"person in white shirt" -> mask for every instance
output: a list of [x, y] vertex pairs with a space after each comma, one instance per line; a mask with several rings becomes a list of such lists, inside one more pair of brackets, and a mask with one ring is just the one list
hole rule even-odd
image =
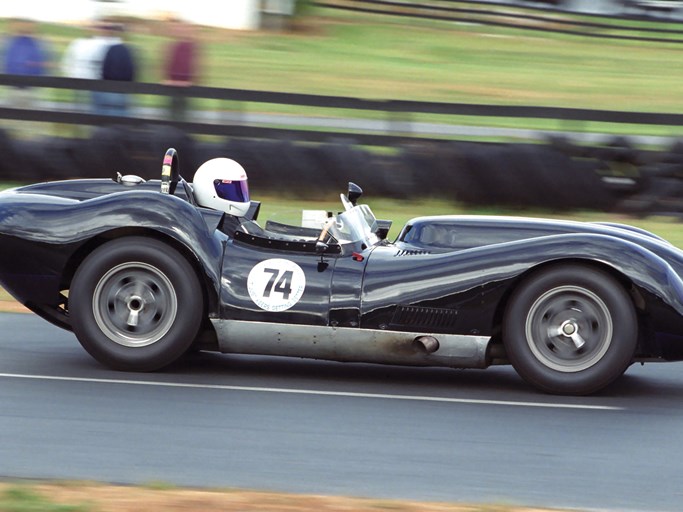
[[[102, 80], [102, 64], [109, 47], [122, 42], [118, 32], [113, 24], [98, 22], [91, 27], [91, 35], [76, 39], [69, 44], [62, 59], [61, 68], [63, 75], [67, 77], [96, 80]], [[92, 91], [92, 108], [97, 113], [101, 92]], [[78, 94], [77, 98], [84, 95]], [[77, 103], [85, 103], [83, 100]]]

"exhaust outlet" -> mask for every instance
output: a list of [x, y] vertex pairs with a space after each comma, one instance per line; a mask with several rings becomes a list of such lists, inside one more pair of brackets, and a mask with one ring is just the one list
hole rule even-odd
[[427, 354], [431, 354], [438, 350], [440, 346], [439, 341], [435, 337], [431, 336], [419, 336], [414, 340], [414, 344], [416, 345]]
[[491, 339], [486, 336], [439, 334], [337, 327], [243, 321], [211, 318], [215, 330], [219, 350], [224, 353], [266, 355], [310, 358], [335, 361], [460, 368], [485, 368], [489, 365], [488, 350]]

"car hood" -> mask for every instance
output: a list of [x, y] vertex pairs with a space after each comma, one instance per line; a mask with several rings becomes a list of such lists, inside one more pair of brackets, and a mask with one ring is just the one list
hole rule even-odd
[[597, 223], [544, 219], [492, 216], [432, 216], [412, 219], [405, 226], [397, 238], [396, 244], [400, 250], [411, 251], [446, 252], [544, 237], [551, 237], [555, 235], [578, 234], [609, 236], [640, 245], [667, 261], [679, 275], [683, 276], [683, 252], [662, 238], [642, 229], [622, 224], [608, 223]]
[[589, 233], [605, 235], [626, 239], [635, 243], [656, 241], [657, 244], [670, 245], [667, 241], [647, 231], [627, 225], [610, 223], [594, 223], [546, 219], [492, 216], [432, 216], [415, 218], [409, 221], [400, 233], [397, 242], [413, 245], [420, 248], [458, 250], [559, 234], [578, 233]]
[[[33, 184], [13, 189], [10, 192], [33, 194], [39, 194], [81, 201], [90, 199], [101, 196], [135, 189], [142, 190], [160, 190], [160, 180], [152, 180], [140, 183], [139, 185], [124, 185], [110, 179], [77, 179], [70, 180], [46, 182]], [[184, 192], [180, 186], [176, 191], [176, 195], [184, 198]]]

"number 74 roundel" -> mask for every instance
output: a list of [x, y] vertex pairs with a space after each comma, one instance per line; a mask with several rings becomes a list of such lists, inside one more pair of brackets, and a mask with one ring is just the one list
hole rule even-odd
[[248, 276], [247, 285], [249, 294], [254, 303], [263, 310], [274, 312], [285, 311], [295, 305], [300, 299], [306, 287], [306, 277], [300, 266], [289, 260], [278, 258], [263, 261], [254, 266]]

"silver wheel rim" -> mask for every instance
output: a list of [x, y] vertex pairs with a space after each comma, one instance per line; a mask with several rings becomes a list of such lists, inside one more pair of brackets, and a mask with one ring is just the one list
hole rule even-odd
[[565, 373], [578, 372], [591, 367], [600, 361], [611, 345], [613, 333], [613, 321], [608, 308], [602, 299], [589, 290], [576, 286], [562, 286], [547, 291], [534, 302], [526, 318], [525, 333], [528, 345], [536, 359], [548, 368]]
[[166, 275], [154, 266], [141, 262], [127, 262], [111, 269], [100, 279], [95, 288], [92, 305], [95, 320], [100, 330], [110, 339], [120, 345], [128, 347], [144, 347], [156, 343], [169, 331], [177, 315], [178, 304], [175, 289]]

